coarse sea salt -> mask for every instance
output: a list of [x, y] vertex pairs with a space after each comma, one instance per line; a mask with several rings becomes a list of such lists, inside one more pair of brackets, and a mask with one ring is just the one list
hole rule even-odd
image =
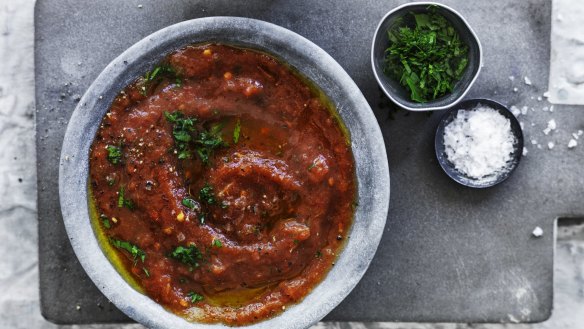
[[511, 121], [494, 109], [479, 104], [476, 108], [469, 110], [459, 110], [454, 120], [445, 127], [444, 136], [444, 143], [446, 156], [456, 169], [469, 177], [477, 180], [487, 182], [508, 170], [512, 163], [512, 155], [516, 140], [511, 128]]

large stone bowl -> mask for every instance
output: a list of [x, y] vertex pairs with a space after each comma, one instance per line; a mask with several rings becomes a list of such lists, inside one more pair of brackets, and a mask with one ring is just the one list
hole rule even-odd
[[370, 107], [354, 82], [336, 61], [323, 50], [305, 38], [284, 28], [258, 20], [229, 17], [212, 17], [182, 22], [163, 29], [148, 36], [131, 47], [111, 62], [90, 86], [72, 115], [64, 139], [60, 163], [59, 186], [61, 209], [68, 236], [80, 263], [101, 292], [128, 316], [150, 328], [229, 328], [221, 324], [191, 323], [165, 309], [147, 296], [133, 289], [114, 268], [101, 249], [91, 224], [88, 205], [88, 189], [89, 149], [102, 118], [119, 91], [139, 76], [148, 71], [168, 53], [189, 44], [205, 42], [217, 42], [242, 46], [265, 51], [287, 62], [319, 86], [333, 102], [350, 132], [358, 179], [358, 203], [349, 239], [336, 264], [321, 283], [299, 303], [288, 308], [280, 315], [246, 327], [253, 328], [305, 328], [320, 320], [344, 299], [356, 285], [367, 269], [379, 244], [387, 216], [389, 201], [389, 171], [382, 134]]

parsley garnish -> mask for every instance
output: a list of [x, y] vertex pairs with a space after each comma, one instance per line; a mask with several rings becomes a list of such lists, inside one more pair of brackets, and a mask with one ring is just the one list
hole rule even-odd
[[196, 302], [204, 300], [204, 296], [201, 295], [194, 292], [190, 292], [186, 295], [190, 298], [191, 303], [196, 303]]
[[103, 226], [107, 229], [110, 229], [111, 227], [111, 225], [109, 219], [106, 215], [102, 214], [101, 213], [100, 218], [102, 221]]
[[122, 162], [122, 152], [120, 147], [110, 145], [106, 145], [106, 149], [108, 152], [107, 158], [109, 162], [115, 165]]
[[150, 274], [148, 270], [144, 267], [142, 268], [147, 278], [148, 277], [149, 279], [150, 275]]
[[180, 80], [175, 69], [169, 65], [160, 65], [155, 67], [152, 71], [147, 72], [144, 78], [147, 82], [151, 82], [163, 77], [167, 77], [172, 78], [175, 80]]
[[201, 189], [199, 195], [201, 201], [211, 205], [216, 203], [216, 200], [214, 194], [213, 188], [210, 184], [206, 183]]
[[209, 131], [205, 130], [200, 131], [196, 139], [195, 138], [195, 143], [197, 146], [196, 151], [203, 163], [207, 165], [209, 164], [209, 159], [212, 154], [214, 150], [220, 147], [226, 146], [226, 143], [224, 142], [220, 133], [223, 126], [222, 124], [214, 124]]
[[126, 198], [125, 195], [125, 190], [123, 186], [121, 186], [119, 191], [118, 200], [118, 208], [126, 207], [131, 210], [134, 210], [135, 206], [132, 200]]
[[221, 240], [214, 238], [212, 242], [212, 246], [217, 248], [221, 248], [223, 246]]
[[144, 262], [146, 257], [146, 253], [137, 246], [127, 241], [118, 240], [110, 237], [110, 241], [116, 248], [128, 251], [132, 256], [134, 260], [134, 264], [136, 263], [139, 258], [142, 262]]
[[240, 135], [241, 126], [240, 119], [238, 119], [235, 126], [233, 133], [233, 140], [234, 144], [237, 144], [239, 139]]
[[195, 210], [200, 208], [198, 202], [190, 198], [185, 198], [182, 200], [182, 204], [188, 208], [192, 210]]
[[192, 140], [192, 134], [196, 132], [195, 126], [194, 126], [197, 120], [195, 117], [185, 117], [181, 112], [177, 111], [172, 113], [166, 112], [164, 113], [165, 117], [169, 122], [173, 124], [173, 135], [175, 142], [175, 146], [178, 153], [178, 159], [187, 159], [192, 157], [192, 153], [189, 147], [189, 144]]
[[171, 252], [170, 257], [182, 263], [190, 266], [190, 270], [192, 271], [194, 267], [199, 267], [199, 260], [202, 260], [203, 256], [197, 247], [193, 244], [186, 247], [180, 246], [177, 247]]
[[459, 35], [445, 17], [433, 11], [427, 13], [409, 13], [394, 26], [388, 30], [389, 47], [385, 51], [385, 65], [384, 72], [409, 90], [411, 100], [422, 103], [438, 98], [453, 90], [456, 83], [461, 77], [468, 63], [468, 46], [461, 41]]

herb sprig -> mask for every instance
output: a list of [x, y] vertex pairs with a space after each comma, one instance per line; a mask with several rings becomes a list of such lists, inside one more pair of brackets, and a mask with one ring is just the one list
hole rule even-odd
[[134, 260], [134, 266], [139, 258], [144, 264], [144, 262], [146, 257], [146, 253], [136, 245], [133, 244], [127, 241], [120, 240], [112, 238], [110, 238], [110, 241], [113, 246], [119, 249], [125, 250], [131, 254]]
[[189, 270], [192, 271], [194, 268], [199, 267], [199, 261], [203, 259], [203, 256], [199, 249], [193, 244], [192, 244], [185, 247], [181, 246], [176, 247], [170, 254], [170, 258], [174, 259], [186, 265], [190, 266]]
[[384, 73], [397, 81], [409, 90], [411, 100], [422, 103], [435, 99], [453, 91], [455, 84], [460, 79], [468, 64], [468, 46], [461, 40], [459, 35], [446, 18], [432, 9], [427, 13], [409, 13], [388, 30], [389, 47], [385, 51], [385, 62]]
[[107, 158], [109, 162], [115, 165], [121, 163], [122, 161], [122, 152], [121, 147], [119, 147], [111, 145], [106, 145], [106, 149], [108, 153]]
[[221, 133], [223, 126], [222, 124], [213, 124], [209, 130], [196, 128], [197, 118], [193, 117], [185, 117], [181, 112], [177, 111], [172, 113], [166, 111], [164, 114], [168, 122], [173, 123], [173, 135], [175, 142], [175, 147], [178, 153], [178, 159], [191, 159], [193, 147], [201, 160], [205, 165], [209, 164], [210, 158], [214, 150], [228, 145], [223, 140]]

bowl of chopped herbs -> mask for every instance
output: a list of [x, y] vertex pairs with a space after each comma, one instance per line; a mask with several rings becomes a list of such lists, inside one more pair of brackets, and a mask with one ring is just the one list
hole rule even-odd
[[379, 85], [387, 96], [400, 107], [413, 111], [443, 110], [456, 104], [465, 96], [478, 76], [482, 63], [482, 52], [479, 39], [464, 18], [456, 11], [444, 5], [431, 2], [417, 2], [400, 6], [387, 13], [380, 22], [374, 35], [371, 53], [372, 68]]

